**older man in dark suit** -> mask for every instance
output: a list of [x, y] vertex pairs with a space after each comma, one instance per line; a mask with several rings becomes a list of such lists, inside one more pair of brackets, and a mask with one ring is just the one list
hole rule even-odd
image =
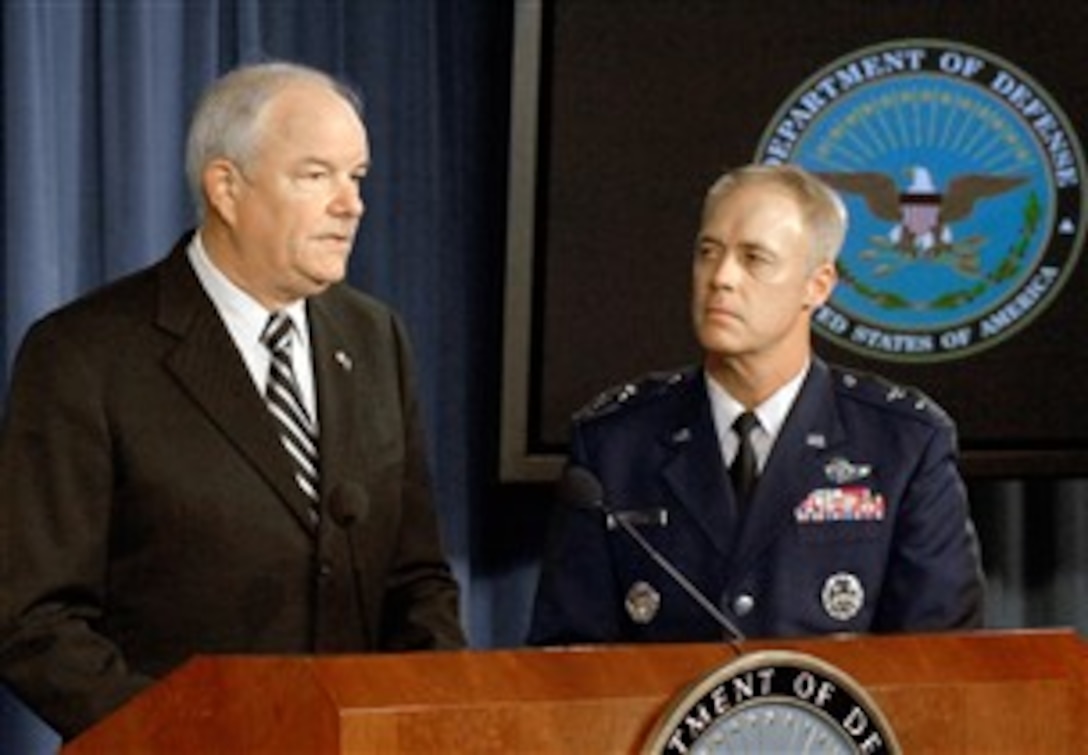
[[442, 551], [432, 505], [408, 341], [399, 319], [384, 304], [340, 284], [364, 208], [359, 188], [370, 165], [369, 141], [353, 95], [322, 73], [294, 65], [274, 63], [240, 69], [217, 82], [201, 101], [190, 130], [186, 165], [204, 217], [198, 230], [182, 238], [166, 260], [49, 315], [31, 329], [18, 355], [0, 448], [0, 510], [3, 526], [0, 617], [0, 678], [66, 737], [73, 736], [195, 653], [388, 651], [463, 647], [456, 586]]
[[[540, 580], [530, 634], [532, 643], [709, 640], [736, 633], [761, 637], [932, 630], [978, 626], [982, 616], [982, 574], [963, 483], [957, 467], [954, 423], [933, 401], [919, 393], [872, 376], [830, 367], [811, 352], [810, 314], [828, 298], [836, 281], [834, 261], [846, 233], [846, 208], [827, 186], [797, 167], [750, 166], [724, 176], [707, 193], [693, 264], [693, 321], [705, 355], [702, 366], [647, 377], [603, 394], [574, 418], [570, 464], [560, 487], [571, 500], [561, 501]], [[691, 582], [710, 607], [693, 598], [621, 526], [628, 524]]]

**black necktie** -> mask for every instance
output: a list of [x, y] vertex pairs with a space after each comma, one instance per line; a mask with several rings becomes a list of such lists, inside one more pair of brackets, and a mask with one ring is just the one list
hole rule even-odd
[[739, 505], [742, 509], [748, 502], [758, 477], [758, 468], [755, 453], [751, 439], [751, 431], [760, 424], [754, 413], [746, 411], [737, 417], [732, 426], [739, 439], [738, 449], [730, 468], [730, 474]]
[[281, 311], [271, 314], [260, 339], [270, 351], [271, 359], [265, 397], [268, 408], [279, 425], [283, 444], [294, 463], [296, 481], [303, 492], [313, 500], [318, 500], [318, 458], [316, 426], [304, 406], [293, 367], [291, 352], [294, 336], [292, 321], [286, 313]]

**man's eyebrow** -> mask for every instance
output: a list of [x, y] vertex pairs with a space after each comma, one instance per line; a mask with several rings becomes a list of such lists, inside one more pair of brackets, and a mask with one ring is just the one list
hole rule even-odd
[[297, 165], [300, 167], [309, 167], [313, 166], [324, 167], [332, 167], [332, 164], [329, 160], [315, 156], [304, 156], [298, 160]]
[[[772, 256], [777, 257], [781, 256], [779, 252], [772, 248], [758, 241], [741, 239], [733, 244], [734, 248], [747, 252], [760, 252]], [[725, 248], [729, 246], [727, 242], [711, 234], [701, 233], [695, 237], [695, 246], [709, 245], [721, 248]]]
[[780, 251], [759, 241], [749, 241], [741, 240], [738, 245], [741, 249], [747, 252], [756, 252], [776, 258], [782, 257]]
[[[302, 168], [315, 166], [333, 170], [337, 169], [337, 163], [330, 159], [317, 156], [307, 156], [302, 158], [297, 162], [298, 167]], [[372, 162], [368, 159], [351, 164], [347, 169], [352, 172], [359, 171], [369, 171], [371, 167]]]

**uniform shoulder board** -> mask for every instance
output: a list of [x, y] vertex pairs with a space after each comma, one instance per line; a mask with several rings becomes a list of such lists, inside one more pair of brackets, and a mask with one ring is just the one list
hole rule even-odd
[[920, 390], [914, 387], [895, 383], [879, 375], [865, 372], [833, 368], [833, 377], [837, 391], [878, 407], [883, 407], [890, 411], [914, 416], [943, 424], [951, 423], [951, 418], [937, 402]]
[[610, 414], [621, 409], [639, 405], [650, 399], [663, 395], [683, 381], [689, 373], [683, 370], [673, 370], [648, 373], [638, 378], [611, 387], [603, 391], [574, 413], [573, 421], [580, 422]]

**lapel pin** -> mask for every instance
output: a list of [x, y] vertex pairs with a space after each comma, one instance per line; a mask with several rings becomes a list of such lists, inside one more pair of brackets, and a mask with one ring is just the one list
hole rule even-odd
[[353, 362], [350, 356], [345, 352], [341, 350], [337, 350], [334, 355], [334, 357], [343, 370], [351, 372], [353, 366]]
[[821, 449], [826, 447], [826, 439], [823, 434], [815, 433], [811, 433], [806, 436], [805, 442], [808, 447]]
[[671, 442], [675, 444], [685, 443], [690, 441], [692, 436], [691, 429], [684, 427], [674, 431], [670, 437]]

